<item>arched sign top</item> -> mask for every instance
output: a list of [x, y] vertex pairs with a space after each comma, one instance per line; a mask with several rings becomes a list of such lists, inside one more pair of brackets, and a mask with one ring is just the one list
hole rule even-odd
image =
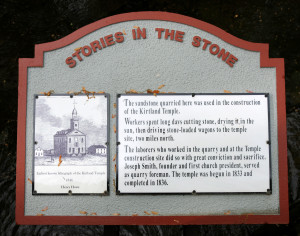
[[276, 58], [269, 59], [269, 45], [264, 43], [255, 43], [244, 40], [236, 37], [217, 27], [213, 25], [197, 19], [190, 17], [174, 13], [145, 11], [146, 12], [138, 12], [126, 13], [112, 16], [102, 19], [83, 27], [68, 35], [56, 41], [47, 43], [39, 44], [35, 46], [35, 56], [34, 61], [30, 60], [32, 66], [43, 66], [43, 53], [49, 51], [61, 48], [68, 45], [85, 36], [95, 31], [104, 27], [119, 23], [128, 21], [141, 20], [153, 20], [166, 21], [183, 24], [200, 29], [214, 35], [228, 43], [234, 46], [251, 51], [256, 51], [261, 53], [261, 67], [275, 67], [279, 65], [280, 61], [282, 62], [282, 59]]

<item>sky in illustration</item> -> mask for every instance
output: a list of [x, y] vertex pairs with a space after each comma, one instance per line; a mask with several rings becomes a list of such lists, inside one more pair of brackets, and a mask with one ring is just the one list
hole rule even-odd
[[95, 98], [87, 99], [87, 96], [75, 96], [71, 99], [70, 96], [40, 96], [36, 99], [35, 120], [35, 139], [38, 143], [38, 146], [45, 150], [53, 149], [53, 137], [56, 132], [62, 130], [70, 129], [70, 120], [72, 117], [72, 112], [75, 106], [79, 120], [79, 130], [87, 135], [87, 147], [94, 144], [104, 144], [106, 141], [107, 132], [106, 128], [107, 120], [107, 99], [103, 96], [95, 96]]

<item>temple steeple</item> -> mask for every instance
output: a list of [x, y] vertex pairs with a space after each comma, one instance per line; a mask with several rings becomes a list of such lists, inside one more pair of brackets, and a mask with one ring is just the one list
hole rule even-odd
[[77, 115], [77, 111], [75, 107], [75, 99], [74, 101], [74, 108], [72, 112], [72, 119], [70, 121], [70, 128], [71, 130], [78, 129], [79, 129], [79, 119]]
[[77, 118], [77, 111], [74, 105], [74, 108], [72, 112], [72, 118], [74, 118], [72, 119]]

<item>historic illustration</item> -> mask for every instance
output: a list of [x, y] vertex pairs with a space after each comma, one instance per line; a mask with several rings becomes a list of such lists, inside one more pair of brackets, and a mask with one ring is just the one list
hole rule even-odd
[[86, 96], [77, 96], [72, 98], [69, 96], [40, 96], [36, 99], [35, 114], [35, 148], [34, 153], [36, 166], [51, 165], [73, 165], [103, 165], [107, 163], [107, 148], [105, 144], [107, 141], [107, 99], [103, 96], [95, 96], [95, 98], [87, 99]]
[[74, 104], [74, 108], [72, 112], [72, 119], [70, 119], [70, 128], [65, 130], [57, 131], [57, 132], [54, 136], [54, 154], [56, 155], [73, 156], [78, 156], [85, 155], [86, 153], [86, 135], [79, 130], [79, 118], [77, 115], [77, 111]]

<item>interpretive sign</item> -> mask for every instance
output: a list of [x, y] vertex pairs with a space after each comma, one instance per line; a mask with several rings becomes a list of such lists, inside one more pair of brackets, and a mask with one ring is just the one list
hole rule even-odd
[[35, 95], [35, 132], [34, 163], [33, 182], [32, 186], [34, 194], [107, 194], [108, 186], [108, 162], [107, 164], [108, 150], [107, 146], [108, 134], [107, 130], [108, 122], [107, 108], [108, 102], [107, 95], [97, 95], [90, 99], [85, 96], [73, 96], [67, 95], [55, 96], [45, 96]]
[[288, 223], [288, 195], [284, 63], [283, 58], [269, 58], [268, 44], [247, 42], [203, 21], [177, 14], [164, 12], [134, 12], [109, 17], [90, 24], [57, 41], [36, 45], [34, 58], [23, 58], [19, 60], [19, 84], [17, 168], [16, 187], [16, 223], [21, 224], [145, 225], [226, 224], [237, 224]]
[[163, 94], [161, 95], [119, 95], [118, 102], [118, 188], [120, 193], [177, 193], [234, 192], [259, 192], [270, 193], [270, 156], [268, 106], [268, 94], [178, 94]]

